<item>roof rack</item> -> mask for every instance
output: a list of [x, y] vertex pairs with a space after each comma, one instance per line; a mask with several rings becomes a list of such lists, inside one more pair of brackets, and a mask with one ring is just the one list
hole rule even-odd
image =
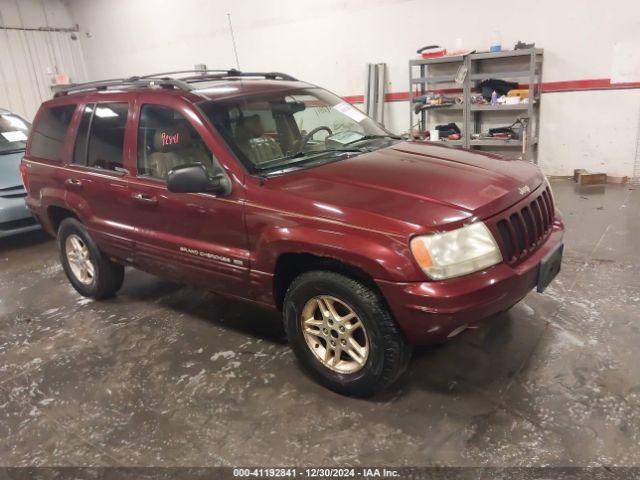
[[208, 70], [185, 70], [173, 71], [157, 73], [141, 76], [139, 77], [142, 78], [163, 77], [167, 77], [182, 74], [198, 74], [205, 75], [203, 74], [226, 73], [231, 70], [225, 69], [216, 70], [212, 70], [206, 69]]
[[181, 80], [168, 77], [141, 77], [136, 76], [122, 79], [114, 79], [83, 83], [66, 85], [61, 87], [55, 87], [54, 97], [64, 96], [65, 95], [90, 91], [100, 91], [107, 90], [111, 88], [119, 88], [123, 87], [136, 88], [134, 87], [142, 88], [146, 87], [151, 88], [173, 88], [188, 91], [194, 88]]
[[[54, 97], [90, 91], [101, 91], [113, 88], [171, 88], [187, 91], [194, 90], [193, 83], [249, 77], [261, 77], [271, 80], [297, 81], [297, 79], [287, 74], [276, 72], [244, 72], [234, 69], [228, 70], [189, 70], [166, 72], [142, 76], [135, 76], [127, 78], [106, 80], [74, 84], [67, 85], [55, 88]], [[172, 75], [180, 75], [182, 74], [193, 74], [179, 78], [173, 78]]]
[[297, 79], [287, 74], [279, 72], [242, 72], [235, 69], [231, 69], [226, 71], [203, 71], [196, 75], [180, 78], [187, 83], [193, 83], [205, 81], [210, 81], [230, 79], [234, 78], [261, 77], [270, 80], [274, 80], [297, 81]]
[[279, 72], [243, 72], [236, 69], [220, 70], [208, 70], [187, 70], [158, 73], [140, 77], [141, 78], [160, 77], [164, 77], [182, 74], [194, 74], [186, 77], [180, 77], [180, 80], [189, 83], [229, 79], [233, 78], [262, 77], [271, 80], [297, 81], [297, 79], [287, 74]]

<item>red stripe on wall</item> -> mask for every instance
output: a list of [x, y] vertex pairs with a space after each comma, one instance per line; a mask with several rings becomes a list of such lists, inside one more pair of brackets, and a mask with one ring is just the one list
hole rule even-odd
[[570, 91], [599, 90], [611, 90], [635, 88], [640, 88], [640, 82], [612, 83], [610, 79], [590, 79], [586, 80], [561, 81], [555, 82], [544, 82], [542, 85], [542, 89], [543, 93], [563, 92]]
[[[550, 93], [580, 91], [613, 90], [626, 89], [635, 89], [640, 88], [640, 82], [630, 82], [612, 83], [610, 79], [588, 79], [584, 80], [577, 80], [550, 82], [544, 82], [542, 85], [542, 93]], [[410, 92], [390, 92], [385, 95], [385, 102], [409, 101], [410, 97]], [[364, 95], [355, 95], [342, 97], [346, 101], [350, 103], [364, 103]], [[435, 93], [448, 94], [455, 94], [463, 92], [461, 88], [448, 88], [450, 89], [430, 90]], [[520, 88], [527, 88], [527, 84], [521, 84]]]
[[[364, 95], [357, 95], [355, 96], [345, 96], [341, 98], [344, 100], [350, 103], [364, 103]], [[386, 95], [390, 95], [386, 93], [385, 97], [385, 101], [389, 101], [387, 100], [386, 99]]]

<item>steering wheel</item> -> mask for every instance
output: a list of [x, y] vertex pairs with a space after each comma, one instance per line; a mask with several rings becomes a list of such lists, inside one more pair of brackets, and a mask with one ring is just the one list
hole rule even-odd
[[327, 131], [329, 135], [333, 135], [332, 131], [329, 127], [325, 126], [320, 126], [313, 129], [301, 138], [298, 142], [296, 146], [296, 151], [301, 152], [309, 141], [315, 134], [322, 130]]

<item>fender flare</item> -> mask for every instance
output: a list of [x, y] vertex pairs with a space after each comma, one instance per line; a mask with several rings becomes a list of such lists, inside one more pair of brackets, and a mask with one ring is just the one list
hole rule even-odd
[[58, 189], [46, 189], [49, 191], [43, 191], [41, 197], [41, 205], [37, 210], [39, 214], [41, 211], [44, 218], [39, 218], [46, 231], [55, 237], [57, 233], [51, 214], [51, 208], [58, 208], [69, 211], [78, 217], [78, 213], [73, 207], [72, 209], [66, 200], [66, 192]]
[[263, 232], [256, 244], [255, 253], [252, 263], [253, 269], [264, 272], [274, 272], [280, 255], [293, 253], [308, 254], [335, 260], [360, 269], [374, 279], [383, 279], [389, 281], [404, 281], [417, 270], [412, 259], [409, 248], [400, 238], [391, 235], [375, 234], [383, 237], [379, 241], [369, 232], [365, 235], [349, 234], [327, 230], [299, 226], [295, 227], [275, 227]]

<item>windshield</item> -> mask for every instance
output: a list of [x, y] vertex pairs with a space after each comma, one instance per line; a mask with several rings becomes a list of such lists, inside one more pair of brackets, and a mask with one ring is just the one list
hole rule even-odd
[[30, 124], [20, 117], [14, 114], [8, 113], [0, 113], [0, 154], [3, 154], [17, 152], [25, 150], [30, 126]]
[[354, 107], [333, 94], [319, 88], [310, 88], [202, 102], [199, 106], [221, 134], [229, 146], [250, 171], [267, 173], [295, 167], [302, 167], [344, 158], [347, 152], [362, 152], [384, 147], [395, 137], [374, 121]]

